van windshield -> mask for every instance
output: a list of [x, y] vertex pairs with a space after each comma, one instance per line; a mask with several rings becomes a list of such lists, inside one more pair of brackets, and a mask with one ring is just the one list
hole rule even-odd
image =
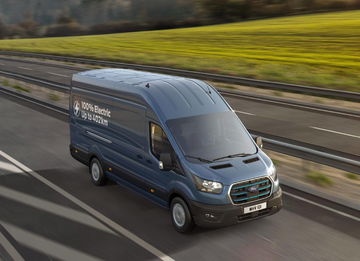
[[171, 131], [176, 141], [181, 148], [186, 157], [193, 159], [197, 159], [204, 162], [217, 160], [240, 156], [250, 155], [256, 153], [257, 149], [253, 142], [246, 131], [237, 115], [231, 111], [230, 111], [216, 113], [168, 120], [167, 124]]

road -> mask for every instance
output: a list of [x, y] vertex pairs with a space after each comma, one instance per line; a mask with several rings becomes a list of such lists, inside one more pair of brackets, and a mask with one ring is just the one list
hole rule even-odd
[[358, 218], [349, 218], [286, 195], [284, 209], [277, 214], [266, 218], [220, 229], [204, 229], [198, 228], [190, 235], [178, 234], [172, 227], [168, 212], [137, 194], [122, 186], [112, 183], [104, 187], [96, 187], [90, 181], [86, 167], [71, 158], [68, 147], [69, 141], [69, 129], [66, 117], [52, 117], [41, 109], [34, 109], [9, 99], [5, 95], [0, 97], [1, 124], [0, 130], [0, 258], [4, 259], [10, 255], [30, 260], [160, 260], [230, 260], [360, 260], [360, 213], [351, 213]]
[[[300, 145], [305, 143], [310, 144], [314, 149], [321, 150], [324, 148], [330, 149], [332, 153], [357, 160], [360, 160], [360, 118], [350, 118], [339, 115], [324, 113], [317, 111], [304, 110], [300, 108], [291, 108], [276, 104], [271, 104], [258, 101], [239, 98], [226, 97], [227, 100], [236, 111], [249, 130], [262, 134], [263, 133], [270, 137], [275, 137], [279, 140], [283, 139], [285, 141], [290, 140], [299, 142]], [[15, 72], [67, 85], [69, 85], [71, 80], [71, 76], [77, 70], [56, 67], [50, 63], [46, 66], [37, 64], [32, 64], [25, 61], [19, 61], [7, 60], [0, 57], [0, 70]]]

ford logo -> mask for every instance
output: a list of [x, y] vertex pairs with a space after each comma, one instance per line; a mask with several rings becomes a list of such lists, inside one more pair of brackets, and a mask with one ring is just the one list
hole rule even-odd
[[249, 193], [250, 192], [254, 192], [258, 190], [258, 185], [255, 185], [248, 188]]

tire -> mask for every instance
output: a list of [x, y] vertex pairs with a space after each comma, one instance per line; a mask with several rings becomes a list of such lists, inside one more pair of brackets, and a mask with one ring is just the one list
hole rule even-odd
[[92, 181], [95, 185], [100, 186], [104, 185], [106, 182], [106, 177], [103, 170], [102, 166], [100, 162], [97, 158], [93, 158], [90, 163], [89, 167], [89, 171], [90, 175]]
[[170, 207], [172, 222], [175, 228], [175, 230], [181, 233], [187, 233], [191, 231], [194, 227], [194, 222], [192, 216], [188, 207], [185, 201], [179, 197], [175, 197], [171, 202], [171, 207]]

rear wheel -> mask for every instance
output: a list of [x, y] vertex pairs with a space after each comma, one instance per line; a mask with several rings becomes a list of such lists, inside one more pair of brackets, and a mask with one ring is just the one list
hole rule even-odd
[[171, 212], [172, 222], [175, 228], [178, 232], [185, 233], [190, 232], [194, 227], [194, 223], [189, 209], [185, 201], [179, 197], [177, 197], [172, 200], [171, 205]]
[[100, 162], [97, 158], [93, 158], [90, 163], [89, 170], [92, 182], [96, 185], [99, 186], [104, 185], [106, 181], [106, 177], [103, 171], [103, 170], [102, 166]]

